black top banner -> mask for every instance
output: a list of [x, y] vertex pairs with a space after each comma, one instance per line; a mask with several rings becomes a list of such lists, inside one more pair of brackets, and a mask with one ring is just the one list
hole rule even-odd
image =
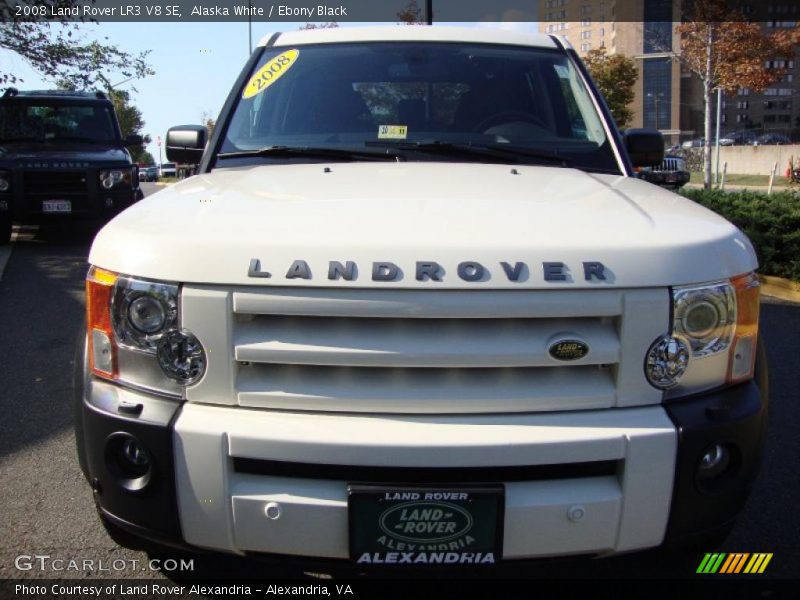
[[690, 20], [697, 7], [706, 4], [721, 4], [727, 9], [735, 10], [751, 21], [800, 21], [800, 0], [633, 0], [214, 0], [0, 0], [0, 21], [7, 22], [49, 21], [54, 22], [210, 22], [222, 21], [295, 22], [388, 22], [526, 22], [583, 21], [590, 20], [610, 22], [671, 22]]

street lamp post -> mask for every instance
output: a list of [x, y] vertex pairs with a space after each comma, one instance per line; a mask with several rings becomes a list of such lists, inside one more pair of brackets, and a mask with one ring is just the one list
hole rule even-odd
[[663, 98], [664, 94], [659, 92], [660, 93], [656, 93], [648, 92], [647, 97], [652, 97], [654, 102], [655, 122], [655, 129], [660, 131], [659, 106], [659, 102], [661, 98]]
[[716, 125], [715, 158], [716, 156], [715, 173], [715, 183], [719, 182], [720, 143], [721, 125], [721, 116], [722, 94], [722, 88], [718, 88], [717, 102]]
[[252, 55], [252, 0], [248, 0], [248, 31], [249, 47], [249, 51], [248, 56]]

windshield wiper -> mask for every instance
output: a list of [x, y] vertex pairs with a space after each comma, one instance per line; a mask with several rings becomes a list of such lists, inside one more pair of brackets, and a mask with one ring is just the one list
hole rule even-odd
[[403, 154], [396, 152], [389, 148], [379, 151], [305, 146], [301, 147], [279, 146], [270, 146], [254, 150], [227, 152], [218, 154], [218, 158], [280, 157], [299, 157], [304, 156], [311, 157], [341, 159], [350, 161], [367, 160], [405, 160]]
[[434, 140], [422, 140], [418, 141], [396, 142], [370, 141], [366, 142], [367, 146], [381, 146], [403, 150], [407, 150], [456, 156], [476, 156], [500, 159], [512, 159], [516, 162], [525, 162], [524, 159], [531, 159], [550, 162], [565, 167], [569, 165], [568, 159], [554, 152], [510, 145], [502, 143], [490, 144], [477, 144], [466, 142], [454, 142]]

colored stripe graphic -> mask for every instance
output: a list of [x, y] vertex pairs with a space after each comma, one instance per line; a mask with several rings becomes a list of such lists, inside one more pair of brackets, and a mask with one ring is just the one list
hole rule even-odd
[[696, 571], [701, 574], [738, 574], [742, 573], [747, 574], [759, 574], [764, 572], [773, 555], [772, 553], [706, 553]]
[[773, 553], [767, 553], [762, 555], [764, 558], [759, 567], [757, 573], [764, 573], [765, 570], [768, 564], [771, 560], [773, 556]]
[[728, 574], [739, 573], [743, 567], [746, 560], [749, 556], [749, 553], [734, 553], [729, 555], [728, 559], [725, 563], [720, 571], [720, 573]]
[[712, 574], [716, 573], [726, 556], [726, 553], [707, 553], [696, 572], [706, 574]]
[[737, 560], [739, 555], [734, 553], [735, 554], [729, 554], [726, 559], [719, 571], [721, 573], [728, 573]]

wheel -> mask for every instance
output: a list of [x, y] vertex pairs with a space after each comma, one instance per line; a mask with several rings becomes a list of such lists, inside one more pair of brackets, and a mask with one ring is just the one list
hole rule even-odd
[[0, 214], [0, 245], [5, 245], [9, 243], [11, 239], [12, 229], [12, 222], [10, 214], [6, 212]]
[[545, 128], [545, 123], [536, 115], [522, 111], [504, 111], [489, 116], [474, 127], [473, 131], [478, 132], [484, 132], [489, 129], [498, 125], [519, 121], [527, 122]]

